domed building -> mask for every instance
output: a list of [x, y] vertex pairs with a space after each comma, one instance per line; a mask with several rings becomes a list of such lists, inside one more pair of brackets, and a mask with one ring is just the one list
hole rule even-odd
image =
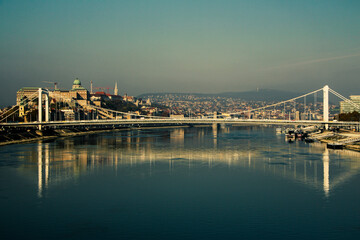
[[82, 88], [81, 81], [77, 78], [76, 78], [73, 83], [72, 88], [69, 92], [70, 92], [70, 97], [78, 102], [81, 106], [87, 105], [89, 104], [88, 99], [89, 101], [89, 92], [83, 86]]
[[81, 86], [81, 81], [77, 78], [76, 78], [73, 83], [72, 88], [72, 90], [81, 90], [85, 89], [85, 88]]
[[57, 89], [51, 92], [50, 93], [50, 97], [54, 98], [58, 101], [76, 101], [76, 103], [81, 104], [79, 105], [85, 106], [90, 104], [90, 95], [87, 89], [86, 89], [81, 85], [81, 81], [77, 78], [73, 81], [72, 89], [70, 90], [63, 90]]
[[[52, 100], [52, 101], [61, 102], [75, 102], [82, 106], [90, 105], [90, 94], [88, 90], [81, 85], [81, 81], [77, 78], [73, 81], [72, 89], [71, 90], [67, 90], [59, 89], [57, 88], [53, 90], [49, 90], [49, 95]], [[24, 87], [17, 91], [17, 104], [19, 105], [23, 99], [28, 98], [33, 98], [37, 93], [39, 88], [37, 87]]]

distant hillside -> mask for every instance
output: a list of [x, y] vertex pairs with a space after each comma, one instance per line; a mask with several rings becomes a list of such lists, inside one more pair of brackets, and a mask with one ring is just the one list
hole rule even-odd
[[[268, 89], [260, 89], [255, 91], [235, 92], [226, 92], [215, 94], [192, 93], [145, 93], [137, 97], [145, 99], [151, 96], [163, 96], [167, 94], [180, 95], [186, 96], [191, 95], [202, 97], [217, 97], [217, 96], [221, 97], [238, 98], [247, 101], [280, 101], [290, 99], [301, 95], [302, 93], [291, 92], [287, 91], [283, 91]], [[318, 101], [321, 101], [321, 98], [318, 97]], [[313, 99], [313, 97], [310, 98]]]
[[260, 89], [255, 91], [235, 92], [228, 92], [220, 93], [219, 96], [226, 97], [239, 98], [248, 101], [280, 101], [290, 99], [301, 95], [301, 93], [296, 93], [292, 92], [275, 90], [269, 89]]
[[139, 98], [145, 99], [151, 96], [163, 96], [171, 94], [173, 95], [182, 96], [187, 96], [191, 95], [196, 96], [205, 96], [203, 97], [212, 96], [218, 96], [218, 94], [202, 93], [181, 93], [167, 92], [164, 92], [160, 93], [145, 93], [138, 96], [136, 97]]

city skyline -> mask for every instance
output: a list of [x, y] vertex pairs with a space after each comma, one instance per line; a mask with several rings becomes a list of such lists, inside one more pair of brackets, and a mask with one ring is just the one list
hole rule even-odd
[[337, 89], [344, 95], [359, 94], [360, 89], [357, 85], [360, 72], [360, 34], [357, 30], [360, 26], [360, 17], [357, 13], [360, 6], [358, 1], [304, 1], [298, 2], [276, 1], [109, 1], [102, 2], [94, 1], [30, 1], [0, 1], [0, 28], [2, 35], [0, 39], [0, 76], [4, 87], [0, 91], [0, 100], [2, 105], [14, 104], [16, 91], [25, 86], [51, 86], [42, 81], [58, 82], [60, 88], [69, 89], [75, 77], [79, 77], [85, 87], [90, 89], [90, 80], [98, 87], [113, 86], [117, 82], [120, 94], [137, 95], [150, 92], [189, 92], [212, 93], [253, 90], [257, 88], [267, 88], [303, 92], [319, 88], [327, 84]]

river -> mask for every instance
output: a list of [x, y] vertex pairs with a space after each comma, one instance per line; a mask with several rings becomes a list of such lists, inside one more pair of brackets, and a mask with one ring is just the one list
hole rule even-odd
[[322, 144], [297, 141], [293, 143], [286, 142], [283, 135], [277, 134], [274, 127], [227, 126], [223, 127], [207, 127], [148, 129], [103, 133], [24, 144], [0, 146], [0, 239], [359, 239], [360, 233], [360, 153], [344, 150], [329, 150]]

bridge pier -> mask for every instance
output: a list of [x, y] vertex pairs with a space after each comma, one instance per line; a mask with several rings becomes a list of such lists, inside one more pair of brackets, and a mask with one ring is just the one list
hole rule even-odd
[[38, 122], [40, 122], [41, 124], [42, 120], [42, 89], [40, 88], [37, 90], [39, 91], [38, 94]]
[[49, 96], [47, 93], [45, 96], [45, 121], [48, 122], [49, 120]]
[[326, 84], [323, 88], [323, 120], [325, 123], [325, 127], [326, 131], [328, 129], [328, 125], [327, 123], [329, 120], [329, 86], [327, 85]]
[[[40, 124], [38, 125], [38, 129], [41, 130], [42, 128], [42, 124], [41, 124], [43, 120], [42, 117], [43, 119], [42, 110], [43, 112], [42, 98], [43, 90], [44, 89], [40, 88], [38, 90], [38, 121]], [[49, 120], [49, 93], [47, 92], [45, 92], [45, 122], [48, 122]]]
[[216, 110], [213, 115], [213, 118], [216, 119], [217, 119], [217, 116], [218, 114]]
[[[41, 123], [42, 121], [42, 90], [40, 87], [38, 90], [38, 122]], [[40, 123], [38, 126], [39, 131], [40, 130], [42, 129], [42, 125]]]

